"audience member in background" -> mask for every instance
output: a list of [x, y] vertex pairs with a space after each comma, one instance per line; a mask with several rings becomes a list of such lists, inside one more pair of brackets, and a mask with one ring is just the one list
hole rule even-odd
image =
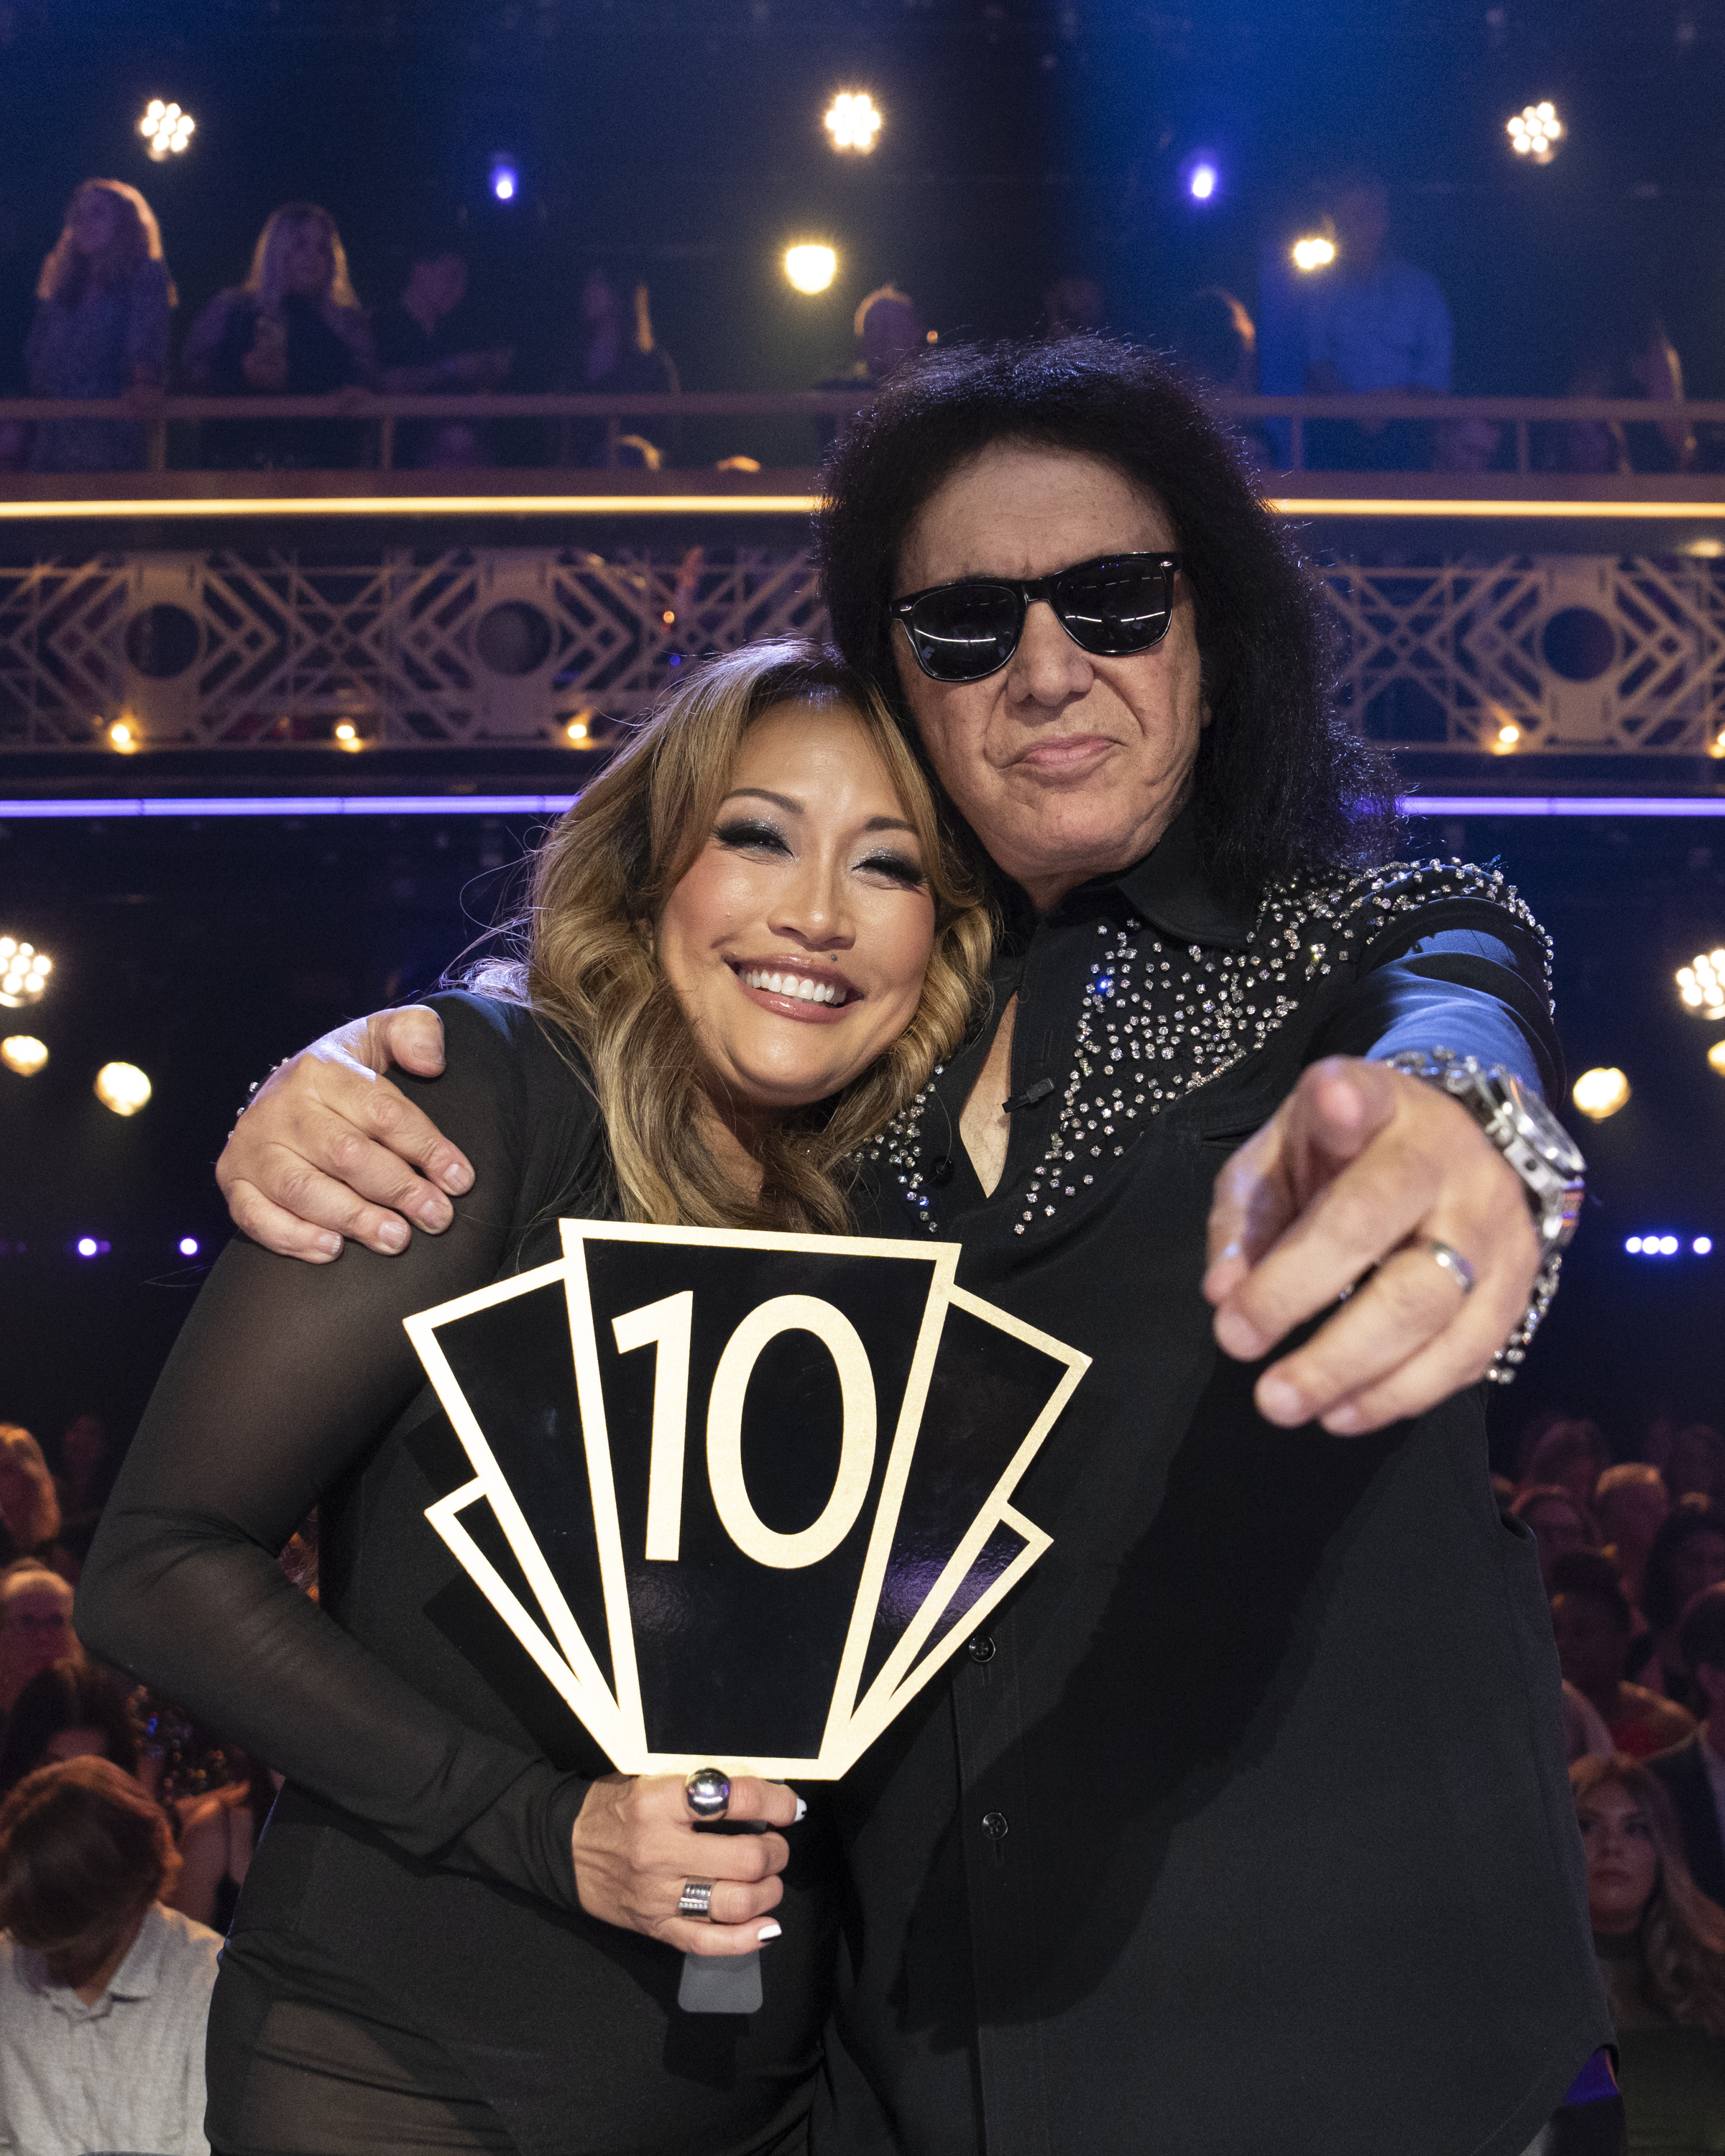
[[[1543, 470], [1589, 473], [1674, 472], [1691, 470], [1697, 461], [1696, 435], [1686, 419], [1645, 422], [1578, 418], [1541, 427], [1536, 449], [1536, 464]], [[1644, 311], [1620, 331], [1594, 341], [1579, 357], [1566, 384], [1565, 395], [1577, 398], [1646, 400], [1652, 403], [1680, 403], [1684, 395], [1681, 361], [1657, 311]]]
[[1523, 1488], [1509, 1508], [1512, 1516], [1524, 1523], [1535, 1536], [1543, 1573], [1549, 1584], [1550, 1564], [1563, 1555], [1596, 1547], [1598, 1537], [1590, 1515], [1565, 1488], [1553, 1483]]
[[1563, 1705], [1567, 1762], [1573, 1764], [1579, 1758], [1610, 1752], [1614, 1748], [1609, 1729], [1598, 1712], [1567, 1679], [1562, 1682]]
[[[1196, 292], [1181, 310], [1175, 332], [1174, 357], [1183, 372], [1209, 389], [1230, 395], [1251, 395], [1256, 388], [1256, 331], [1250, 316], [1237, 296], [1217, 285]], [[1271, 470], [1276, 461], [1275, 449], [1266, 429], [1251, 423], [1235, 423], [1235, 431], [1250, 461], [1260, 469]]]
[[1681, 1652], [1678, 1628], [1684, 1609], [1702, 1589], [1725, 1580], [1725, 1523], [1706, 1498], [1691, 1496], [1676, 1506], [1654, 1537], [1644, 1571], [1642, 1609], [1655, 1640], [1658, 1661], [1650, 1666], [1645, 1681], [1659, 1684], [1666, 1695], [1695, 1712], [1705, 1712], [1705, 1702], [1692, 1685]]
[[180, 1864], [164, 1816], [148, 1795], [107, 1760], [80, 1758], [34, 1773], [0, 1807], [0, 2148], [27, 2156], [83, 2156], [83, 2151], [149, 2151], [155, 2156], [208, 2156], [203, 2133], [205, 2031], [220, 1942], [215, 1933], [159, 1905]]
[[183, 1867], [170, 1905], [198, 1922], [210, 1926], [225, 1937], [231, 1925], [242, 1887], [282, 1779], [258, 1761], [248, 1761], [247, 1779], [235, 1782], [193, 1801], [183, 1808], [180, 1848]]
[[3, 1794], [39, 1767], [84, 1756], [103, 1757], [136, 1777], [139, 1762], [137, 1737], [127, 1711], [125, 1694], [108, 1671], [80, 1659], [67, 1658], [35, 1676], [24, 1686], [5, 1722], [3, 1742], [0, 1742], [0, 1794]]
[[[29, 394], [44, 398], [122, 398], [143, 417], [159, 405], [167, 379], [171, 315], [177, 300], [154, 214], [138, 190], [118, 180], [93, 179], [81, 182], [70, 200], [61, 234], [44, 263], [36, 289], [37, 309], [25, 350]], [[37, 471], [134, 470], [145, 462], [143, 428], [128, 420], [90, 418], [42, 422], [36, 429], [28, 463]]]
[[[815, 385], [818, 390], [833, 392], [858, 390], [866, 396], [926, 346], [930, 339], [915, 300], [889, 282], [866, 295], [856, 309], [852, 322], [857, 355], [849, 372], [824, 378]], [[843, 424], [824, 416], [815, 423], [823, 449], [831, 443]]]
[[87, 1414], [76, 1417], [59, 1439], [55, 1486], [62, 1514], [61, 1545], [81, 1565], [118, 1467], [110, 1450], [104, 1426], [96, 1415]]
[[[295, 202], [272, 212], [259, 237], [245, 284], [219, 294], [206, 306], [190, 332], [183, 360], [192, 389], [219, 395], [331, 397], [376, 385], [376, 367], [370, 329], [352, 287], [339, 233], [329, 212], [311, 203]], [[261, 468], [341, 469], [359, 463], [364, 429], [352, 420], [263, 420], [221, 422], [205, 429], [205, 446], [209, 462]]]
[[1671, 1439], [1661, 1471], [1673, 1502], [1700, 1497], [1717, 1507], [1725, 1496], [1725, 1444], [1717, 1430], [1703, 1423], [1694, 1423], [1681, 1428]]
[[9, 1717], [20, 1694], [31, 1680], [63, 1659], [82, 1659], [82, 1649], [73, 1631], [73, 1590], [64, 1579], [34, 1558], [23, 1558], [0, 1569], [0, 1717]]
[[1691, 1733], [1695, 1722], [1685, 1710], [1653, 1691], [1625, 1681], [1624, 1670], [1634, 1619], [1611, 1561], [1596, 1550], [1577, 1550], [1556, 1558], [1547, 1571], [1553, 1633], [1563, 1678], [1584, 1696], [1604, 1720], [1615, 1749], [1640, 1758], [1668, 1748]]
[[1563, 1419], [1549, 1424], [1532, 1448], [1521, 1480], [1523, 1486], [1558, 1484], [1567, 1490], [1580, 1507], [1590, 1512], [1594, 1494], [1602, 1474], [1610, 1464], [1610, 1455], [1602, 1433], [1596, 1424], [1583, 1419]]
[[1644, 1462], [1630, 1461], [1609, 1467], [1599, 1479], [1592, 1507], [1607, 1552], [1616, 1564], [1626, 1594], [1635, 1609], [1642, 1609], [1646, 1562], [1655, 1536], [1671, 1510], [1671, 1500], [1666, 1482], [1657, 1469]]
[[62, 1543], [62, 1516], [54, 1481], [39, 1444], [29, 1432], [20, 1426], [0, 1424], [0, 1566], [28, 1556], [72, 1578], [77, 1571]]
[[[515, 358], [512, 347], [459, 349], [444, 326], [465, 297], [469, 270], [463, 254], [454, 247], [433, 241], [414, 252], [403, 295], [379, 314], [373, 326], [376, 355], [384, 391], [398, 394], [485, 391], [501, 387]], [[403, 468], [470, 468], [486, 462], [483, 428], [469, 420], [401, 421], [395, 428], [393, 463]]]
[[1666, 1787], [1675, 1810], [1688, 1866], [1697, 1884], [1712, 1900], [1725, 1905], [1725, 1584], [1704, 1589], [1686, 1608], [1678, 1626], [1678, 1639], [1694, 1688], [1705, 1703], [1705, 1718], [1693, 1734], [1648, 1762]]
[[1664, 1785], [1634, 1758], [1617, 1754], [1585, 1759], [1572, 1767], [1570, 1777], [1587, 1863], [1590, 1918], [1620, 2050], [1619, 2077], [1627, 2121], [1629, 2156], [1708, 2156], [1725, 2147], [1725, 1913], [1700, 1892], [1688, 1870]]
[[1049, 286], [1043, 296], [1040, 333], [1051, 338], [1098, 333], [1106, 327], [1106, 311], [1102, 289], [1098, 280], [1081, 273], [1062, 275]]
[[[1337, 249], [1336, 262], [1312, 278], [1302, 296], [1307, 388], [1317, 395], [1383, 393], [1444, 396], [1450, 390], [1453, 337], [1450, 313], [1439, 287], [1429, 274], [1395, 258], [1388, 249], [1390, 221], [1388, 190], [1375, 175], [1348, 174], [1335, 186], [1331, 205]], [[1419, 470], [1431, 464], [1430, 428], [1422, 422], [1406, 420], [1311, 423], [1307, 429], [1307, 463], [1313, 469]]]
[[[595, 264], [582, 285], [576, 354], [554, 385], [562, 393], [583, 394], [675, 394], [680, 388], [677, 369], [670, 354], [656, 342], [651, 321], [648, 286], [643, 282], [634, 285], [632, 311], [627, 309], [607, 269]], [[557, 461], [567, 466], [603, 467], [608, 463], [607, 421], [597, 418], [563, 422]], [[631, 434], [674, 456], [679, 437], [675, 424], [659, 417], [624, 413], [616, 422], [619, 435]]]

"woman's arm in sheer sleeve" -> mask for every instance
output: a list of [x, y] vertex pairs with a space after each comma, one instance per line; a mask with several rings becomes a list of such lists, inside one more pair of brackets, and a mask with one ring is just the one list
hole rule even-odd
[[115, 1488], [78, 1590], [77, 1623], [85, 1641], [317, 1795], [369, 1823], [414, 1856], [499, 1878], [567, 1907], [576, 1901], [568, 1834], [588, 1784], [531, 1754], [475, 1731], [427, 1701], [289, 1583], [274, 1561], [297, 1522], [322, 1492], [365, 1456], [424, 1383], [403, 1317], [489, 1282], [506, 1250], [521, 1177], [526, 1113], [521, 1050], [508, 1038], [525, 1017], [460, 996], [437, 998], [449, 1034], [449, 1065], [439, 1080], [407, 1082], [469, 1153], [477, 1177], [449, 1230], [385, 1260], [351, 1244], [335, 1264], [310, 1268], [237, 1240], [214, 1266], [170, 1357]]

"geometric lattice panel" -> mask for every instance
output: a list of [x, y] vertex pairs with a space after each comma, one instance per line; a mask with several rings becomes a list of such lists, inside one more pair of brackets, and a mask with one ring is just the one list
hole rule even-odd
[[343, 721], [363, 740], [400, 745], [548, 742], [573, 711], [621, 717], [648, 705], [687, 655], [775, 634], [822, 635], [826, 624], [807, 552], [699, 547], [664, 555], [528, 548], [383, 552], [368, 562], [334, 563], [287, 553], [141, 553], [0, 567], [0, 747], [106, 748], [104, 727], [122, 716], [149, 747], [250, 747], [326, 740]]
[[1329, 563], [1320, 572], [1337, 633], [1339, 705], [1365, 732], [1388, 742], [1461, 751], [1491, 749], [1506, 722], [1520, 729], [1517, 753], [1706, 753], [1725, 726], [1725, 564], [1707, 558], [1571, 556], [1461, 560], [1429, 566]]

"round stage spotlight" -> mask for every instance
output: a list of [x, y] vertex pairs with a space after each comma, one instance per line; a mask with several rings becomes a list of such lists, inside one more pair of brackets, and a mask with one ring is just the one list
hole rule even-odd
[[152, 99], [139, 122], [139, 131], [145, 140], [151, 159], [157, 162], [185, 151], [196, 125], [194, 119], [177, 103]]
[[1201, 150], [1192, 154], [1181, 167], [1180, 176], [1183, 190], [1190, 201], [1205, 205], [1215, 199], [1219, 192], [1221, 176], [1219, 162], [1214, 153]]
[[1590, 1068], [1578, 1077], [1572, 1089], [1572, 1097], [1577, 1109], [1593, 1121], [1603, 1121], [1619, 1111], [1631, 1098], [1631, 1087], [1623, 1070], [1614, 1066]]
[[1692, 1014], [1711, 1020], [1725, 1017], [1725, 947], [1697, 955], [1690, 965], [1677, 968], [1675, 978], [1681, 1002]]
[[189, 1258], [198, 1256], [201, 1245], [196, 1238], [190, 1236], [183, 1236], [178, 1241], [177, 1247], [179, 1255]]
[[785, 273], [793, 288], [809, 296], [829, 289], [836, 275], [837, 261], [835, 251], [829, 246], [815, 244], [798, 244], [788, 249], [783, 259]]
[[8, 935], [0, 936], [0, 1008], [21, 1009], [37, 1003], [46, 991], [53, 966], [52, 958], [29, 943]]
[[1334, 262], [1337, 252], [1333, 241], [1327, 236], [1313, 234], [1296, 239], [1291, 249], [1291, 259], [1296, 269], [1307, 274]]
[[1505, 124], [1514, 155], [1541, 166], [1550, 164], [1566, 132], [1552, 102], [1545, 100], [1536, 105], [1529, 105]]
[[15, 1034], [0, 1040], [0, 1062], [19, 1076], [32, 1076], [43, 1069], [49, 1059], [49, 1052], [45, 1044], [35, 1037], [25, 1034]]
[[105, 1064], [98, 1073], [93, 1087], [97, 1098], [113, 1112], [125, 1118], [137, 1113], [151, 1100], [152, 1089], [149, 1078], [141, 1069], [131, 1064], [116, 1061]]
[[88, 1235], [78, 1239], [73, 1246], [75, 1254], [81, 1259], [94, 1259], [110, 1251], [110, 1245], [108, 1241]]
[[1693, 1255], [1705, 1256], [1712, 1254], [1713, 1245], [1712, 1237], [1702, 1235], [1693, 1238], [1691, 1246]]
[[1711, 1067], [1721, 1075], [1725, 1075], [1725, 1038], [1715, 1042], [1708, 1050], [1707, 1060]]
[[516, 199], [520, 190], [521, 178], [519, 169], [513, 159], [500, 154], [491, 161], [489, 175], [489, 185], [493, 196], [499, 203], [508, 203]]
[[866, 153], [871, 151], [882, 125], [882, 116], [867, 92], [847, 92], [838, 95], [824, 116], [824, 124], [836, 150]]

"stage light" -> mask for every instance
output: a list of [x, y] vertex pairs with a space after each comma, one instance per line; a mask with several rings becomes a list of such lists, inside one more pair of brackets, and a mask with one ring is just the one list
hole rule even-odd
[[1725, 1039], [1714, 1043], [1708, 1051], [1707, 1059], [1710, 1066], [1721, 1075], [1725, 1075]]
[[1625, 1252], [1646, 1257], [1666, 1257], [1676, 1255], [1681, 1247], [1680, 1238], [1674, 1234], [1662, 1233], [1628, 1237], [1625, 1241]]
[[1497, 741], [1499, 747], [1505, 749], [1512, 748], [1522, 738], [1520, 727], [1512, 722], [1507, 722], [1499, 726]]
[[194, 1257], [199, 1254], [200, 1245], [198, 1239], [189, 1236], [180, 1238], [177, 1247], [180, 1255], [186, 1257]]
[[357, 730], [351, 722], [343, 721], [335, 727], [335, 739], [345, 742], [352, 742], [357, 739]]
[[1336, 247], [1332, 240], [1322, 235], [1308, 235], [1297, 239], [1291, 250], [1291, 258], [1296, 267], [1302, 272], [1308, 273], [1331, 264], [1336, 258]]
[[95, 1079], [94, 1090], [98, 1099], [115, 1114], [128, 1118], [143, 1107], [151, 1098], [152, 1088], [147, 1075], [136, 1065], [123, 1062], [111, 1062], [102, 1066]]
[[506, 203], [516, 199], [520, 186], [520, 172], [512, 158], [501, 155], [492, 159], [490, 169], [489, 183], [494, 197], [498, 202]]
[[1713, 1245], [1711, 1237], [1703, 1235], [1694, 1238], [1691, 1246], [1693, 1255], [1706, 1256], [1712, 1254]]
[[1219, 190], [1220, 172], [1219, 162], [1213, 153], [1200, 150], [1190, 157], [1181, 169], [1181, 178], [1185, 192], [1194, 203], [1205, 203], [1214, 200]]
[[37, 1074], [50, 1058], [46, 1045], [37, 1038], [25, 1034], [16, 1034], [0, 1040], [0, 1061], [17, 1075], [25, 1077]]
[[1603, 1121], [1620, 1111], [1630, 1100], [1632, 1090], [1624, 1071], [1614, 1066], [1592, 1068], [1582, 1073], [1574, 1084], [1571, 1093], [1576, 1108], [1593, 1121]]
[[1702, 1018], [1716, 1019], [1725, 1016], [1725, 947], [1697, 956], [1690, 965], [1678, 968], [1675, 977], [1681, 1001], [1686, 1009]]
[[589, 740], [589, 730], [587, 721], [577, 716], [567, 722], [565, 729], [567, 738], [573, 744], [584, 745]]
[[836, 274], [837, 260], [834, 249], [822, 244], [804, 244], [790, 246], [784, 257], [785, 275], [794, 289], [806, 295], [814, 295], [829, 288]]
[[1505, 124], [1514, 154], [1542, 166], [1551, 162], [1565, 131], [1552, 102], [1547, 100], [1527, 106]]
[[865, 154], [871, 151], [882, 124], [882, 116], [867, 92], [849, 93], [839, 93], [825, 115], [824, 124], [833, 140], [834, 146], [839, 151], [854, 150]]
[[140, 745], [135, 727], [130, 721], [122, 720], [114, 722], [108, 729], [108, 737], [112, 747], [121, 753], [135, 753]]
[[139, 131], [146, 142], [150, 157], [157, 162], [184, 151], [195, 129], [195, 120], [177, 103], [152, 99], [139, 123]]
[[28, 943], [8, 936], [0, 936], [0, 1008], [21, 1009], [38, 1002], [47, 989], [53, 959]]

